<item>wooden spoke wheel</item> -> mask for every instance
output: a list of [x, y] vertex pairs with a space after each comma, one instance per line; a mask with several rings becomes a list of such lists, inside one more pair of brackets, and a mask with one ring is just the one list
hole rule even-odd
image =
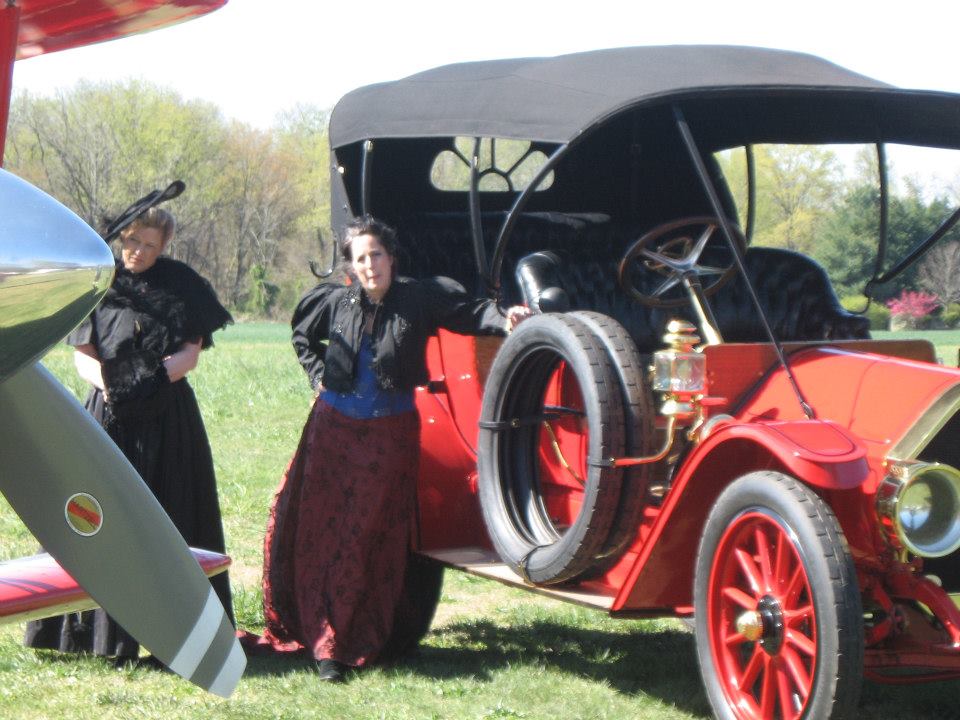
[[717, 717], [733, 720], [769, 720], [832, 719], [848, 717], [857, 704], [862, 676], [863, 632], [860, 595], [852, 560], [835, 518], [827, 505], [808, 488], [784, 474], [766, 471], [747, 474], [730, 485], [721, 495], [708, 518], [701, 541], [695, 577], [695, 606], [698, 659], [709, 699]]

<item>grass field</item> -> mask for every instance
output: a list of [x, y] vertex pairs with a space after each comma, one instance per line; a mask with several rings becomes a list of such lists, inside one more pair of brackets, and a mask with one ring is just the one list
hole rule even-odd
[[[316, 680], [310, 662], [253, 658], [237, 691], [229, 701], [216, 698], [171, 675], [145, 669], [115, 669], [103, 660], [24, 650], [20, 644], [21, 626], [0, 626], [0, 718], [12, 720], [50, 718], [73, 720], [116, 719], [293, 719], [308, 718], [541, 719], [710, 718], [696, 667], [692, 634], [677, 620], [615, 621], [598, 612], [556, 602], [448, 570], [438, 617], [418, 656], [392, 667], [368, 670], [344, 686], [327, 687]], [[239, 625], [254, 631], [262, 626], [259, 586], [262, 538], [271, 495], [295, 446], [312, 397], [288, 343], [288, 329], [280, 324], [242, 324], [218, 334], [216, 347], [205, 354], [191, 379], [201, 403], [215, 457], [229, 552], [234, 559], [232, 574]], [[865, 684], [859, 720], [960, 718], [960, 682], [902, 687]], [[0, 560], [32, 553], [37, 544], [0, 497]], [[77, 393], [82, 392], [67, 348], [57, 348], [44, 362]], [[926, 332], [947, 364], [956, 364], [960, 332]]]

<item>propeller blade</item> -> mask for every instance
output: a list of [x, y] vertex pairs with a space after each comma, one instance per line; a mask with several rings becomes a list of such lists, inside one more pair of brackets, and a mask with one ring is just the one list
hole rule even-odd
[[8, 172], [0, 169], [0, 317], [0, 381], [39, 358], [87, 316], [110, 286], [114, 271], [113, 255], [100, 238], [82, 219], [47, 194]]
[[0, 489], [40, 543], [119, 624], [174, 672], [216, 695], [229, 696], [243, 673], [246, 659], [221, 603], [172, 522], [133, 467], [94, 419], [49, 372], [37, 364], [24, 368], [0, 384]]

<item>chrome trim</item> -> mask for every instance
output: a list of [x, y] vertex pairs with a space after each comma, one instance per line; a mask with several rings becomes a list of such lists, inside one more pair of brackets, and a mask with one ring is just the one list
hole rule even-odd
[[935, 436], [960, 409], [960, 382], [947, 390], [926, 409], [900, 440], [893, 445], [888, 456], [888, 462], [907, 461], [912, 458], [916, 458]]
[[114, 270], [113, 255], [106, 243], [79, 217], [52, 197], [8, 172], [0, 170], [0, 381], [37, 359], [82, 321], [97, 304], [111, 283]]
[[696, 437], [696, 442], [702, 442], [708, 438], [716, 429], [723, 425], [731, 422], [735, 422], [735, 418], [731, 415], [722, 413], [709, 417], [699, 428]]

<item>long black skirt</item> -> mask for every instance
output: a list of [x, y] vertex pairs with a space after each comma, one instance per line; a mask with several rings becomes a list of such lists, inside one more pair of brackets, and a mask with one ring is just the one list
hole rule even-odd
[[[94, 389], [87, 398], [85, 406], [103, 427], [143, 478], [186, 541], [188, 545], [221, 553], [226, 552], [211, 451], [196, 398], [188, 382], [184, 379], [167, 386], [150, 398], [133, 406], [116, 408], [104, 402], [102, 392]], [[26, 646], [72, 652], [91, 652], [99, 655], [132, 658], [139, 654], [139, 644], [102, 610], [80, 612], [28, 623], [25, 640]], [[228, 574], [224, 572], [210, 579], [231, 621], [233, 616]], [[130, 587], [132, 593], [138, 593], [137, 587]]]

